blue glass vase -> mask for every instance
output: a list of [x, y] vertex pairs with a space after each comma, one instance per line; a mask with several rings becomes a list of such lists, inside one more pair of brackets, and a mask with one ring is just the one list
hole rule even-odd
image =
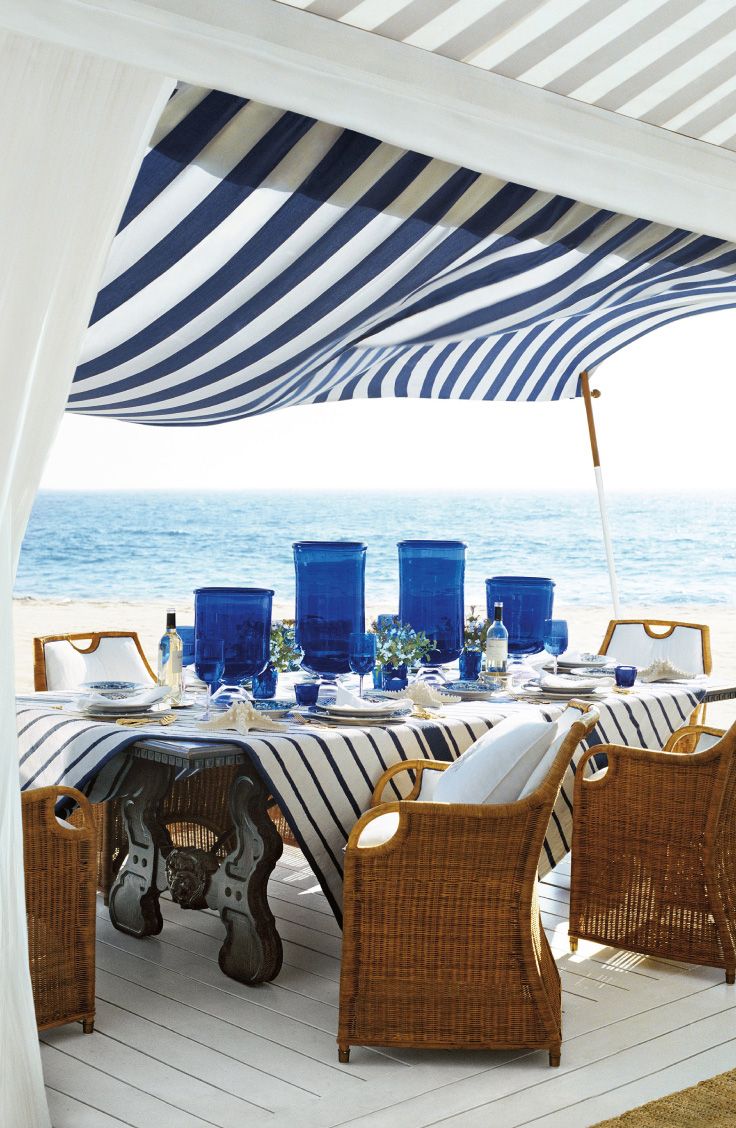
[[455, 661], [463, 648], [464, 636], [464, 578], [466, 545], [461, 541], [409, 540], [398, 543], [399, 563], [399, 617], [402, 623], [410, 625], [415, 631], [423, 631], [438, 645], [423, 661], [422, 665], [437, 666]]
[[223, 639], [225, 666], [222, 681], [223, 685], [242, 685], [244, 681], [261, 673], [270, 662], [270, 640], [273, 591], [269, 589], [212, 587], [195, 589], [195, 638]]
[[337, 675], [349, 672], [349, 641], [351, 633], [365, 631], [365, 571], [366, 545], [359, 542], [298, 542], [293, 545], [296, 580], [296, 641], [304, 653], [302, 667], [328, 681], [334, 681]]
[[402, 690], [406, 688], [408, 684], [408, 670], [406, 664], [402, 664], [398, 666], [384, 665], [381, 670], [381, 687], [383, 690], [394, 691]]
[[461, 680], [472, 681], [477, 681], [480, 673], [482, 661], [482, 652], [478, 649], [474, 649], [464, 648], [461, 652], [459, 658], [459, 675]]
[[544, 621], [552, 618], [554, 584], [551, 579], [542, 577], [496, 576], [486, 580], [487, 612], [489, 619], [493, 619], [494, 604], [500, 601], [503, 605], [503, 621], [509, 633], [508, 646], [509, 654], [515, 657], [521, 657], [541, 652], [544, 648]]
[[263, 672], [252, 677], [252, 694], [254, 699], [270, 699], [275, 697], [278, 683], [278, 670], [270, 661]]

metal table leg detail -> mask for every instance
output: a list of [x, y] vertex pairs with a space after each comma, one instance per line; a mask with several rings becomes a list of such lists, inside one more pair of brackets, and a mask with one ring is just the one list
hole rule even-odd
[[235, 777], [231, 786], [230, 806], [236, 833], [236, 847], [222, 862], [217, 873], [212, 877], [207, 893], [207, 904], [219, 911], [226, 928], [226, 937], [219, 954], [219, 964], [225, 974], [244, 983], [256, 983], [274, 979], [281, 968], [283, 956], [282, 945], [267, 898], [268, 880], [283, 849], [282, 839], [267, 812], [268, 792], [256, 772], [245, 767]]
[[165, 857], [172, 847], [170, 836], [160, 817], [161, 804], [173, 781], [174, 768], [160, 763], [136, 759], [132, 763], [121, 790], [122, 810], [128, 841], [128, 854], [112, 887], [109, 903], [110, 918], [114, 926], [121, 931], [138, 937], [157, 934], [162, 930], [163, 922], [159, 906], [159, 893], [166, 888]]

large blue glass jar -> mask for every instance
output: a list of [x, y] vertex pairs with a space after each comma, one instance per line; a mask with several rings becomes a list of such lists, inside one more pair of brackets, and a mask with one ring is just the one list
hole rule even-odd
[[351, 633], [365, 631], [365, 574], [366, 544], [359, 542], [315, 542], [296, 542], [293, 546], [296, 580], [296, 641], [305, 654], [301, 666], [327, 680], [334, 680], [337, 675], [349, 672], [349, 641]]
[[415, 631], [423, 631], [438, 644], [424, 661], [424, 665], [436, 666], [455, 661], [464, 647], [464, 581], [466, 544], [458, 541], [424, 540], [408, 540], [398, 543], [399, 563], [399, 617], [402, 623], [410, 625]]
[[503, 603], [503, 621], [509, 633], [508, 646], [510, 655], [518, 657], [539, 653], [543, 650], [544, 621], [552, 617], [554, 582], [546, 577], [498, 576], [486, 579], [487, 618], [493, 619], [495, 602]]
[[223, 639], [225, 665], [222, 684], [229, 685], [242, 684], [245, 680], [261, 673], [269, 663], [272, 601], [274, 592], [270, 589], [214, 587], [195, 589], [195, 638]]

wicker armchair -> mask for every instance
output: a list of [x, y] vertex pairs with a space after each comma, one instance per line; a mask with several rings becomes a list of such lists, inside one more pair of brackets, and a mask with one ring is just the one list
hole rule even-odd
[[[594, 750], [608, 755], [608, 769], [598, 779], [582, 778], [587, 753], [578, 766], [574, 795], [574, 824], [569, 932], [573, 952], [580, 937], [631, 951], [725, 969], [727, 983], [734, 983], [736, 968], [736, 724], [711, 747], [684, 754], [600, 745]], [[699, 736], [699, 731], [679, 729], [678, 740]]]
[[[163, 805], [162, 819], [176, 845], [196, 847], [207, 850], [213, 849], [218, 857], [224, 857], [232, 845], [232, 824], [228, 804], [229, 786], [236, 768], [222, 767], [200, 772], [183, 780], [175, 782]], [[135, 676], [155, 678], [152, 670], [146, 659], [136, 633], [131, 631], [102, 631], [34, 638], [34, 682], [36, 690], [71, 688], [64, 681], [62, 672], [50, 679], [47, 659], [54, 650], [50, 644], [67, 643], [80, 658], [97, 654], [101, 646], [110, 646], [109, 640], [119, 640], [119, 646], [126, 651], [124, 659], [131, 662], [130, 673]], [[127, 840], [119, 802], [114, 800], [94, 805], [92, 809], [97, 829], [97, 883], [107, 905], [111, 887], [127, 851]], [[111, 676], [121, 676], [121, 658], [117, 656], [118, 665]], [[80, 681], [76, 670], [72, 686]], [[78, 816], [75, 812], [70, 821], [75, 824]]]
[[[85, 1034], [93, 1032], [95, 1009], [95, 832], [90, 803], [77, 790], [63, 787], [33, 789], [22, 794], [24, 874], [31, 979], [38, 1028], [42, 1029], [81, 1020]], [[79, 804], [79, 823], [74, 827], [60, 822], [55, 815], [55, 805], [60, 796], [70, 796]]]
[[[547, 1049], [551, 1065], [559, 1065], [561, 1044], [561, 981], [541, 922], [537, 896], [537, 867], [550, 816], [564, 773], [577, 746], [597, 722], [598, 714], [593, 708], [570, 728], [543, 784], [518, 802], [501, 805], [469, 805], [406, 801], [382, 804], [363, 815], [351, 833], [345, 855], [344, 920], [338, 1040], [340, 1062], [348, 1061], [351, 1044], [437, 1048], [496, 1049], [525, 1047]], [[370, 848], [357, 846], [361, 833], [377, 816], [397, 812], [399, 828], [391, 840]], [[411, 798], [418, 794], [424, 772], [445, 770], [449, 765], [431, 761], [412, 761], [394, 765], [381, 779], [373, 798], [379, 803], [386, 782], [403, 769], [417, 773]]]

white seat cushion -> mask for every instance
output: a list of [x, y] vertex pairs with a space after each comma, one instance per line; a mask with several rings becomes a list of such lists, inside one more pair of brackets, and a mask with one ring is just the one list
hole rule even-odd
[[547, 751], [556, 734], [555, 724], [542, 720], [519, 718], [507, 718], [477, 740], [463, 755], [441, 774], [434, 791], [434, 801], [460, 804], [509, 803], [518, 800], [523, 788]]
[[389, 841], [395, 834], [398, 829], [400, 816], [398, 812], [388, 812], [373, 819], [366, 825], [360, 834], [357, 845], [361, 848], [375, 847]]
[[77, 647], [84, 648], [84, 640], [77, 640], [74, 645], [66, 639], [47, 643], [44, 648], [47, 684], [49, 690], [77, 689], [82, 683], [94, 680], [129, 680], [145, 684], [151, 684], [151, 678], [132, 637], [102, 637], [96, 650], [89, 653], [80, 653]]

